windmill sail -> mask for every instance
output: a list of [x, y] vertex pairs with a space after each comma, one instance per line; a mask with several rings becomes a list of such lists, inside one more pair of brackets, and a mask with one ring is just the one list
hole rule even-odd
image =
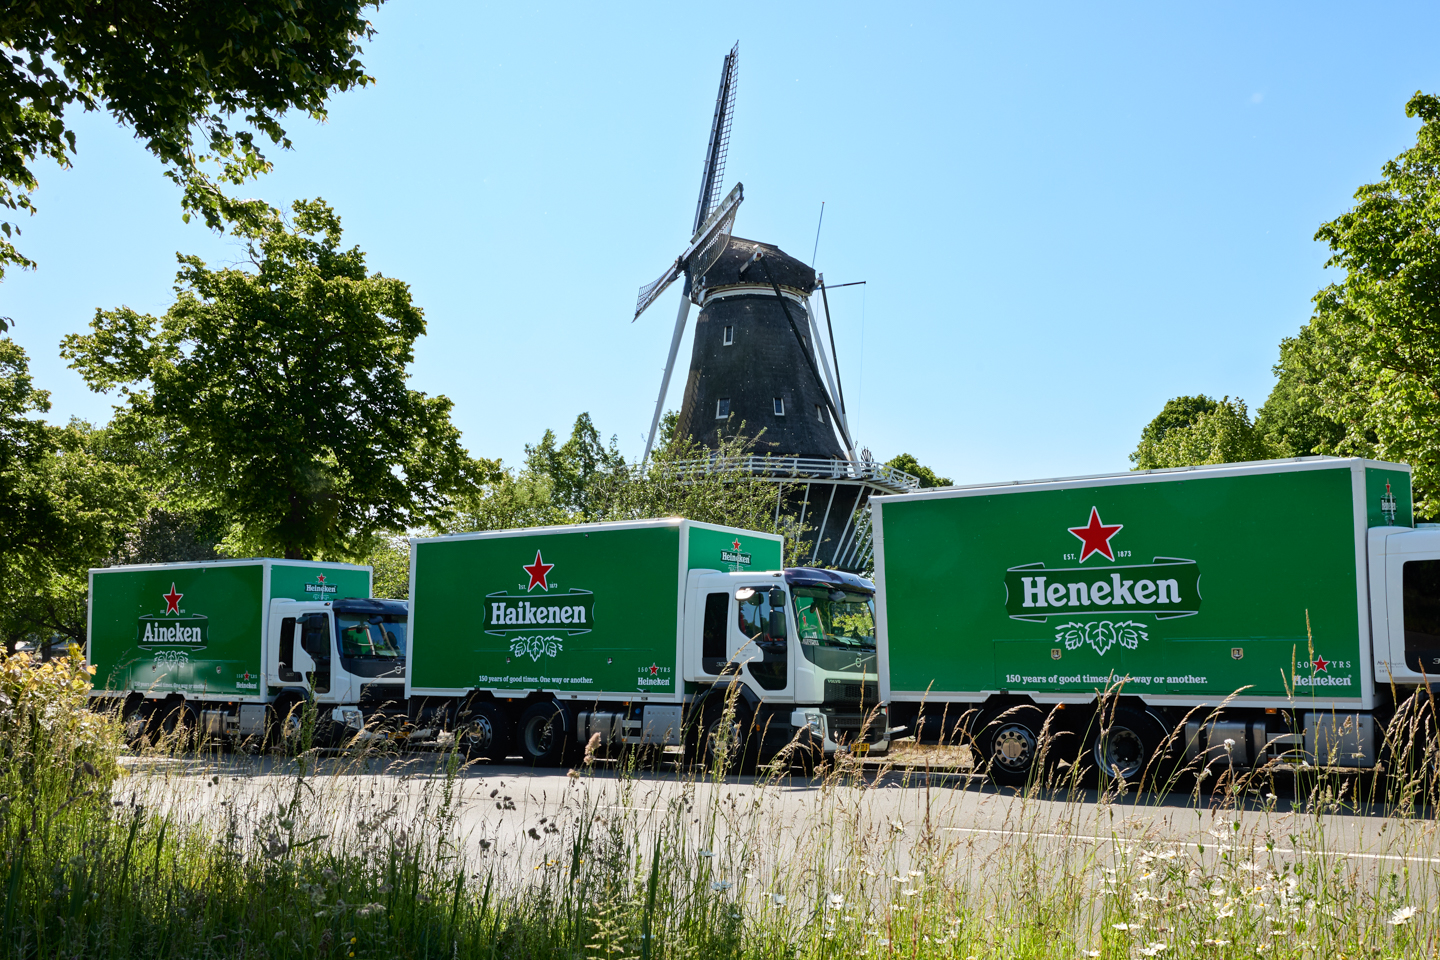
[[719, 203], [723, 186], [723, 177], [734, 110], [738, 72], [738, 40], [724, 60], [711, 131], [708, 143], [699, 197], [691, 235], [698, 234]]
[[690, 276], [698, 280], [726, 249], [740, 203], [743, 199], [743, 184], [737, 184], [700, 227], [695, 237], [671, 266], [656, 280], [640, 289], [634, 320], [652, 303], [689, 267]]

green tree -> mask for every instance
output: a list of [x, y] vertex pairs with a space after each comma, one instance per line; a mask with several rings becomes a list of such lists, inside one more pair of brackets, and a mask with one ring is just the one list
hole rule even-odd
[[915, 457], [907, 453], [902, 453], [887, 462], [886, 466], [901, 470], [919, 478], [921, 488], [941, 487], [951, 485], [952, 479], [938, 476], [931, 469], [920, 464]]
[[[0, 204], [12, 211], [34, 212], [35, 161], [45, 159], [67, 168], [77, 148], [71, 122], [78, 111], [104, 110], [130, 129], [184, 189], [184, 210], [200, 213], [213, 228], [225, 219], [262, 211], [264, 204], [226, 199], [203, 165], [211, 164], [219, 181], [238, 184], [270, 168], [258, 141], [290, 147], [281, 119], [291, 109], [323, 121], [330, 92], [372, 82], [360, 62], [358, 41], [374, 34], [362, 13], [382, 0], [208, 0], [202, 3], [158, 3], [153, 0], [49, 0], [7, 4], [0, 13], [0, 138]], [[12, 243], [19, 225], [0, 220], [0, 278], [7, 265], [34, 266]]]
[[375, 538], [369, 550], [358, 562], [372, 566], [372, 590], [375, 597], [393, 599], [407, 599], [409, 595], [409, 546], [406, 538], [391, 536], [380, 536]]
[[77, 420], [62, 428], [41, 425], [45, 432], [44, 453], [28, 462], [22, 475], [16, 478], [20, 498], [29, 508], [27, 521], [6, 544], [4, 567], [0, 574], [0, 634], [9, 653], [24, 639], [44, 643], [54, 639], [82, 644], [86, 638], [86, 603], [89, 567], [105, 564], [131, 532], [148, 502], [131, 467], [107, 458], [107, 432]]
[[[1153, 469], [1270, 459], [1279, 454], [1254, 427], [1243, 399], [1226, 397], [1217, 402], [1200, 396], [1176, 398], [1168, 402], [1161, 414], [1144, 429], [1139, 446], [1130, 456], [1135, 469]], [[1179, 418], [1187, 410], [1194, 411], [1192, 420], [1186, 424]], [[1215, 404], [1208, 411], [1199, 400]]]
[[1274, 368], [1277, 382], [1265, 404], [1258, 410], [1254, 427], [1281, 456], [1303, 456], [1333, 454], [1339, 449], [1346, 434], [1345, 427], [1321, 413], [1320, 399], [1306, 359], [1306, 354], [1311, 348], [1312, 335], [1307, 325], [1296, 338], [1285, 338], [1280, 344], [1280, 361]]
[[626, 463], [613, 442], [604, 446], [588, 414], [579, 415], [568, 441], [557, 447], [555, 434], [548, 430], [537, 445], [527, 447], [526, 464], [518, 471], [501, 468], [470, 492], [458, 497], [456, 515], [440, 528], [443, 532], [479, 531], [562, 524], [675, 517], [783, 534], [787, 542], [787, 562], [797, 563], [809, 553], [805, 530], [780, 507], [791, 484], [759, 478], [738, 468], [735, 462], [753, 452], [753, 440], [727, 439], [713, 452], [674, 432], [675, 416], [667, 413], [660, 439], [644, 472]]
[[1140, 445], [1160, 442], [1171, 429], [1192, 427], [1201, 415], [1214, 413], [1219, 404], [1215, 399], [1202, 395], [1174, 397], [1167, 401], [1160, 412], [1142, 431]]
[[89, 334], [67, 336], [61, 351], [95, 391], [121, 391], [125, 427], [151, 445], [168, 479], [172, 503], [183, 508], [216, 511], [228, 525], [226, 552], [304, 558], [353, 558], [365, 555], [375, 535], [441, 521], [450, 510], [451, 496], [490, 469], [466, 456], [450, 418], [451, 401], [407, 388], [414, 343], [426, 327], [405, 283], [369, 271], [359, 248], [341, 249], [341, 221], [323, 201], [296, 201], [293, 226], [272, 210], [256, 225], [244, 227], [252, 269], [211, 269], [195, 256], [180, 256], [176, 301], [160, 319], [125, 308], [97, 312]]
[[1440, 98], [1417, 92], [1406, 105], [1407, 115], [1422, 120], [1415, 145], [1384, 165], [1380, 181], [1359, 187], [1353, 208], [1321, 227], [1315, 238], [1326, 242], [1332, 254], [1325, 265], [1343, 270], [1344, 278], [1318, 291], [1311, 319], [1282, 360], [1313, 387], [1318, 413], [1344, 430], [1331, 445], [1336, 452], [1408, 462], [1413, 466], [1417, 513], [1424, 518], [1440, 515]]

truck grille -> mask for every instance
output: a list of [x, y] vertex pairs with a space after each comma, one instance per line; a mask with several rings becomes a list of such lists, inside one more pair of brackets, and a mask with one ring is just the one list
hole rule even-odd
[[822, 708], [831, 738], [838, 743], [851, 743], [861, 740], [871, 743], [875, 743], [887, 739], [888, 713], [885, 709], [875, 710], [867, 708], [865, 712]]
[[868, 709], [878, 704], [878, 683], [871, 681], [859, 681], [826, 679], [824, 691], [824, 703], [829, 704], [837, 704], [852, 705], [858, 707], [862, 705]]

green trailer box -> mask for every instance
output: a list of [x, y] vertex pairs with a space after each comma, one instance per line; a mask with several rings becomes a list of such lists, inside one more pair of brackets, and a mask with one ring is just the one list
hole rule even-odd
[[87, 656], [94, 667], [95, 695], [143, 695], [149, 698], [182, 696], [187, 700], [241, 702], [270, 700], [266, 682], [265, 641], [273, 599], [286, 599], [311, 604], [348, 597], [369, 598], [372, 569], [355, 565], [259, 559], [247, 560], [126, 566], [92, 569], [89, 573], [90, 595]]
[[675, 518], [465, 534], [411, 540], [411, 656], [407, 659], [406, 695], [454, 697], [478, 690], [509, 698], [540, 690], [562, 699], [680, 701], [684, 694], [681, 666], [685, 593], [689, 571], [756, 572], [782, 570], [783, 538]]
[[[997, 696], [1022, 697], [1036, 703], [1092, 701], [1097, 690], [1125, 677], [1125, 690], [1152, 705], [1232, 704], [1275, 708], [1302, 701], [1314, 709], [1374, 707], [1377, 663], [1388, 670], [1391, 658], [1382, 645], [1372, 653], [1371, 574], [1375, 550], [1366, 550], [1372, 527], [1399, 534], [1412, 526], [1409, 466], [1356, 459], [1306, 458], [1083, 478], [951, 488], [873, 499], [881, 674], [893, 702], [980, 703]], [[1437, 545], [1414, 531], [1394, 543]], [[1374, 624], [1383, 639], [1390, 621]]]

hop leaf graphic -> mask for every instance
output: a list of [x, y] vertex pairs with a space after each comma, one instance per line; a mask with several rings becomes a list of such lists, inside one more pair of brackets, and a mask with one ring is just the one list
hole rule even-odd
[[1076, 650], [1088, 642], [1097, 653], [1102, 656], [1117, 643], [1126, 649], [1135, 650], [1141, 641], [1150, 639], [1143, 624], [1131, 621], [1116, 623], [1109, 621], [1099, 621], [1085, 624], [1071, 622], [1056, 626], [1056, 642], [1063, 642], [1067, 650]]
[[1116, 639], [1115, 625], [1109, 621], [1101, 621], [1097, 623], [1089, 624], [1087, 628], [1087, 639], [1091, 645], [1102, 657], [1114, 643]]
[[1056, 642], [1063, 642], [1067, 650], [1074, 650], [1083, 645], [1086, 639], [1086, 629], [1084, 625], [1076, 623], [1067, 623], [1056, 627]]
[[547, 637], [537, 637], [519, 637], [511, 643], [512, 654], [517, 657], [528, 656], [534, 661], [538, 661], [542, 656], [554, 657], [564, 650], [561, 638], [553, 636]]
[[1133, 622], [1124, 622], [1116, 625], [1116, 636], [1119, 643], [1128, 649], [1136, 650], [1140, 640], [1148, 640], [1148, 636], [1144, 629], [1142, 624]]

